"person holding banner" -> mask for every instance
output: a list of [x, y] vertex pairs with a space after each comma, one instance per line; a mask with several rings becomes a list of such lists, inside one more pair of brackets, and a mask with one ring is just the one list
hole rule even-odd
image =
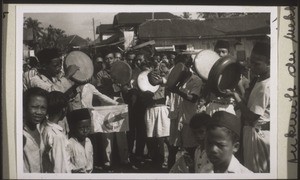
[[[129, 161], [128, 148], [127, 137], [125, 131], [121, 131], [119, 132], [101, 132], [101, 141], [103, 145], [102, 150], [103, 161], [102, 163], [103, 169], [109, 172], [113, 172], [113, 159], [117, 159], [113, 156], [116, 156], [118, 151], [119, 161], [119, 165], [123, 168], [130, 168], [131, 166]], [[100, 80], [102, 84], [100, 90], [100, 92], [106, 95], [111, 98], [123, 103], [124, 101], [121, 94], [121, 87], [114, 82], [116, 80], [112, 78], [112, 66], [115, 61], [114, 55], [112, 51], [108, 50], [109, 51], [103, 52], [104, 56], [106, 67], [107, 68], [99, 72], [97, 76]], [[106, 123], [107, 128], [110, 128], [110, 123]], [[115, 142], [118, 149], [114, 149], [114, 144]]]

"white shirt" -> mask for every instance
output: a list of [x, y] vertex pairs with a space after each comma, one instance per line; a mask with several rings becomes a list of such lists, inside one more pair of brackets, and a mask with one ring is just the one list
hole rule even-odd
[[118, 103], [118, 102], [101, 93], [91, 84], [88, 83], [78, 87], [76, 89], [78, 93], [73, 100], [70, 101], [70, 109], [71, 111], [76, 109], [87, 108], [91, 108], [93, 107], [92, 102], [93, 97], [95, 97], [100, 100], [100, 102], [104, 104], [105, 105], [117, 105]]
[[71, 165], [72, 170], [80, 170], [80, 172], [85, 173], [91, 173], [93, 169], [93, 147], [91, 142], [89, 138], [86, 138], [85, 141], [85, 146], [84, 146], [80, 143], [79, 143], [77, 139], [72, 137], [69, 140], [68, 148], [70, 157]]
[[75, 83], [70, 80], [66, 78], [62, 75], [59, 75], [59, 77], [53, 77], [51, 82], [51, 80], [50, 80], [45, 76], [41, 74], [37, 73], [35, 76], [31, 77], [29, 81], [30, 87], [39, 87], [49, 92], [54, 91], [66, 92], [66, 91]]
[[[38, 144], [35, 140], [29, 133], [28, 127], [24, 126], [23, 129], [23, 135], [25, 138], [26, 143], [25, 144], [23, 148], [23, 152], [24, 172], [27, 173], [41, 173], [42, 171], [42, 153], [44, 149], [44, 146], [42, 138], [40, 139], [40, 143]], [[38, 126], [37, 129], [40, 133], [40, 126]]]
[[[227, 173], [236, 173], [240, 174], [253, 173], [241, 164], [240, 163], [235, 157], [233, 154], [232, 157], [228, 167], [226, 171], [224, 172]], [[201, 168], [200, 173], [214, 173], [214, 172], [213, 168], [214, 170], [213, 164], [209, 163], [205, 165]]]
[[260, 117], [258, 121], [258, 124], [263, 124], [270, 121], [270, 78], [267, 79], [259, 82], [256, 82], [256, 83], [250, 94], [247, 106], [248, 106], [249, 109], [256, 114], [260, 115]]
[[70, 167], [70, 158], [68, 153], [67, 152], [68, 139], [67, 138], [63, 131], [63, 128], [57, 124], [54, 123], [48, 120], [47, 119], [46, 125], [42, 133], [43, 141], [45, 145], [45, 150], [43, 154], [43, 168], [44, 172], [53, 173], [69, 173], [71, 172]]

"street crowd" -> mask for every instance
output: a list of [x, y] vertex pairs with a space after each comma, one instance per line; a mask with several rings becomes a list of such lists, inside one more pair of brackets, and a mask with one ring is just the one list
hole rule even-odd
[[[206, 80], [202, 79], [196, 72], [192, 56], [187, 53], [150, 54], [144, 51], [130, 51], [126, 52], [106, 50], [95, 54], [91, 58], [94, 68], [93, 74], [89, 82], [79, 83], [73, 80], [73, 76], [81, 68], [75, 65], [64, 66], [64, 57], [58, 48], [46, 48], [36, 53], [36, 57], [29, 57], [23, 73], [23, 165], [25, 173], [109, 173], [113, 172], [190, 173], [266, 173], [270, 172], [270, 148], [269, 144], [270, 116], [270, 44], [263, 42], [258, 42], [253, 45], [250, 57], [250, 63], [246, 65], [241, 62], [244, 72], [251, 72], [251, 78], [242, 72], [236, 88], [226, 90], [226, 95], [220, 96], [212, 92], [207, 85]], [[91, 109], [96, 106], [123, 105], [128, 104], [128, 111], [129, 131], [105, 133], [91, 131]], [[118, 61], [126, 62], [130, 66], [132, 75], [129, 83], [121, 85], [116, 83], [111, 75], [111, 67]], [[180, 62], [188, 71], [182, 78], [180, 83], [171, 89], [166, 87], [170, 72]], [[141, 90], [138, 83], [138, 76], [145, 71], [150, 72], [147, 76], [151, 85], [160, 87], [154, 92]], [[221, 57], [230, 56], [229, 43], [225, 40], [218, 40], [213, 50]]]

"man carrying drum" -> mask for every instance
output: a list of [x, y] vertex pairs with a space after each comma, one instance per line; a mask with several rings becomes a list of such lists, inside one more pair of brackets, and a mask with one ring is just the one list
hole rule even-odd
[[[171, 129], [170, 140], [170, 144], [174, 145], [170, 155], [175, 159], [177, 152], [178, 148], [174, 148], [177, 146], [182, 147], [193, 159], [195, 150], [198, 145], [195, 139], [189, 126], [190, 118], [196, 113], [197, 109], [197, 101], [200, 96], [202, 85], [202, 80], [190, 69], [193, 60], [189, 54], [180, 54], [174, 59], [178, 63], [173, 69], [168, 78], [167, 86], [170, 91], [179, 95], [180, 99], [178, 106], [178, 110], [177, 123], [170, 128], [177, 128], [175, 130]], [[172, 161], [172, 157], [169, 157], [169, 161], [173, 162]], [[177, 130], [180, 133], [176, 133]], [[171, 137], [176, 136], [178, 137]]]
[[[27, 88], [34, 87], [38, 87], [44, 89], [49, 92], [54, 91], [59, 91], [64, 93], [72, 87], [73, 87], [74, 83], [71, 79], [79, 69], [79, 67], [75, 65], [68, 66], [65, 70], [65, 74], [62, 70], [62, 55], [59, 49], [53, 48], [50, 49], [44, 49], [40, 51], [37, 53], [37, 57], [40, 63], [41, 68], [38, 69], [38, 73], [34, 76], [29, 79], [29, 87]], [[62, 126], [66, 134], [69, 132], [69, 128], [67, 122], [65, 117], [63, 121], [59, 121], [59, 125]]]

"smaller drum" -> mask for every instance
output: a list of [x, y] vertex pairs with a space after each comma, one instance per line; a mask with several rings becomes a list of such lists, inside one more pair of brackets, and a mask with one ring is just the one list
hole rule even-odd
[[142, 92], [149, 91], [153, 93], [154, 93], [159, 89], [159, 85], [154, 86], [150, 84], [148, 77], [148, 75], [150, 72], [150, 70], [146, 70], [146, 71], [141, 72], [138, 77], [137, 80], [138, 87], [139, 87]]
[[207, 80], [211, 69], [215, 63], [220, 57], [217, 53], [211, 50], [202, 50], [195, 56], [194, 63], [195, 68], [198, 75], [205, 80]]
[[218, 95], [224, 95], [226, 89], [234, 89], [237, 85], [239, 81], [241, 76], [241, 72], [242, 68], [240, 64], [236, 61], [234, 57], [230, 56], [227, 56], [220, 58], [213, 66], [210, 71], [208, 80], [208, 84], [211, 90]]
[[123, 61], [117, 61], [112, 64], [110, 71], [111, 78], [113, 79], [115, 83], [123, 85], [128, 84], [130, 82], [132, 75], [132, 70], [129, 64]]
[[183, 63], [177, 63], [173, 68], [170, 73], [167, 80], [166, 87], [171, 90], [173, 89], [185, 80], [185, 76], [186, 77], [189, 70], [188, 69]]
[[84, 83], [88, 82], [91, 78], [93, 74], [94, 68], [92, 61], [89, 56], [84, 53], [80, 51], [71, 51], [67, 56], [65, 62], [66, 67], [70, 66], [71, 65], [75, 65], [79, 67], [79, 70], [72, 76], [72, 80], [73, 80], [78, 83]]

